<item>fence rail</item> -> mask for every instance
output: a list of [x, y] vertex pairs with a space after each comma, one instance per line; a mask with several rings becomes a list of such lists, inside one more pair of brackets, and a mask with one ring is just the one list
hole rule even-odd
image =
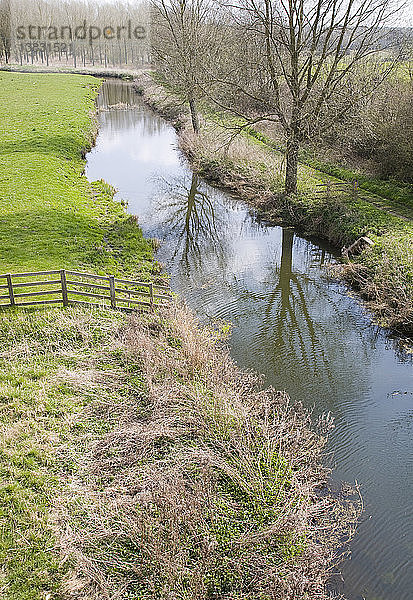
[[47, 304], [62, 304], [66, 307], [70, 304], [89, 304], [129, 310], [140, 307], [153, 308], [169, 304], [172, 297], [170, 287], [150, 282], [144, 282], [118, 278], [113, 276], [105, 276], [62, 269], [57, 270], [21, 273], [0, 274], [0, 306], [29, 306]]
[[316, 187], [315, 194], [318, 196], [329, 196], [333, 192], [343, 192], [352, 193], [353, 195], [357, 195], [359, 191], [359, 185], [357, 180], [353, 180], [351, 181], [342, 181], [336, 182], [332, 181], [328, 181], [324, 183], [317, 184]]

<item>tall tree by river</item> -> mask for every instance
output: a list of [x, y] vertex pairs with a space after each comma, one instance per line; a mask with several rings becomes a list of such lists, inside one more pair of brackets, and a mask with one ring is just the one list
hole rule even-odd
[[[241, 106], [248, 106], [244, 113], [248, 119], [274, 121], [283, 129], [286, 140], [285, 192], [296, 193], [299, 149], [301, 142], [318, 132], [327, 130], [339, 119], [376, 90], [391, 70], [393, 58], [388, 51], [394, 42], [388, 28], [398, 13], [391, 0], [261, 0], [238, 0], [230, 5], [234, 25], [238, 30], [239, 51], [231, 51], [241, 67], [235, 69], [233, 61], [226, 77], [219, 81], [229, 89], [236, 91], [238, 113]], [[373, 68], [367, 63], [376, 58]]]
[[190, 111], [193, 129], [195, 133], [199, 133], [200, 128], [199, 119], [196, 103], [202, 89], [210, 85], [213, 66], [218, 61], [225, 34], [224, 22], [218, 23], [216, 17], [218, 6], [213, 0], [152, 0], [151, 5], [153, 10], [152, 35], [152, 50], [159, 69], [170, 86], [183, 97], [188, 104]]

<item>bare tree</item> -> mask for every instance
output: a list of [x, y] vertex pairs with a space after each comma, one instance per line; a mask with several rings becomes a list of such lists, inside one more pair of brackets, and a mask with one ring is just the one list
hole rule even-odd
[[[389, 0], [236, 0], [229, 7], [244, 50], [234, 53], [238, 56], [248, 56], [248, 63], [239, 68], [233, 68], [219, 83], [229, 86], [238, 97], [238, 106], [244, 106], [247, 99], [254, 112], [253, 121], [267, 120], [279, 123], [286, 137], [286, 159], [285, 192], [296, 193], [299, 149], [301, 142], [310, 136], [315, 129], [326, 130], [361, 99], [375, 90], [391, 68], [390, 56], [384, 56], [383, 40], [389, 29], [385, 27], [395, 13]], [[380, 54], [383, 59], [377, 69], [366, 69], [366, 60]], [[357, 69], [364, 84], [355, 87], [353, 79]], [[247, 117], [252, 120], [251, 112]]]
[[213, 62], [220, 45], [216, 35], [220, 32], [211, 17], [214, 12], [211, 0], [151, 0], [153, 10], [152, 43], [153, 54], [158, 66], [166, 77], [168, 83], [188, 104], [190, 110], [193, 129], [197, 134], [200, 128], [196, 104], [202, 86], [206, 84], [205, 75], [209, 70], [208, 63]]
[[3, 59], [6, 64], [9, 62], [11, 49], [11, 31], [10, 0], [0, 0], [0, 59]]

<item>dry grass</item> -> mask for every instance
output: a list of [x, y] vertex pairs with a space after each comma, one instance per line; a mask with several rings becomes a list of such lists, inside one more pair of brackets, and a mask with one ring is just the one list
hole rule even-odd
[[409, 332], [413, 331], [413, 239], [399, 241], [395, 235], [392, 244], [383, 247], [379, 246], [373, 250], [365, 250], [363, 262], [350, 262], [337, 266], [332, 270], [333, 274], [338, 275], [356, 287], [367, 302], [367, 306], [377, 314], [382, 323], [386, 326]]
[[115, 311], [79, 308], [2, 312], [0, 316], [0, 388], [3, 430], [0, 464], [5, 484], [0, 490], [2, 535], [0, 539], [1, 591], [6, 600], [42, 600], [59, 597], [68, 600], [214, 600], [317, 600], [327, 598], [325, 583], [339, 558], [338, 547], [352, 535], [357, 510], [354, 503], [343, 503], [324, 488], [328, 473], [321, 465], [322, 452], [331, 423], [328, 416], [312, 424], [310, 414], [300, 405], [292, 405], [284, 391], [264, 390], [255, 374], [240, 372], [222, 346], [222, 331], [201, 328], [184, 308], [172, 307], [161, 314], [126, 315]]
[[[74, 373], [62, 372], [57, 376], [95, 397], [80, 418], [89, 422], [109, 418], [115, 426], [93, 443], [83, 442], [79, 470], [55, 505], [64, 560], [74, 560], [74, 568], [66, 581], [65, 592], [69, 599], [213, 599], [326, 599], [325, 582], [334, 562], [337, 544], [350, 534], [348, 515], [333, 497], [318, 494], [328, 475], [319, 462], [330, 420], [320, 420], [314, 430], [309, 413], [300, 405], [292, 406], [286, 394], [270, 389], [262, 392], [256, 376], [238, 371], [226, 352], [217, 347], [220, 333], [199, 328], [187, 311], [177, 307], [159, 317], [130, 316], [126, 326], [115, 332], [104, 353], [122, 352], [127, 374], [114, 368], [104, 378], [92, 369]], [[106, 388], [125, 389], [122, 403], [116, 393], [113, 404], [105, 391], [103, 402], [99, 393]]]

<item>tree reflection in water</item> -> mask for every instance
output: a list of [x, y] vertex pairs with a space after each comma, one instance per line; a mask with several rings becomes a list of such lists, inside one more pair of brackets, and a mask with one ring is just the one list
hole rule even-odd
[[[343, 365], [343, 375], [348, 372], [345, 366], [356, 352], [362, 361], [368, 350], [369, 340], [354, 328], [351, 353], [347, 338], [340, 338], [337, 334], [337, 328], [347, 326], [348, 315], [340, 311], [335, 293], [327, 293], [328, 285], [320, 273], [320, 267], [327, 258], [325, 253], [307, 241], [299, 247], [294, 247], [295, 232], [290, 228], [282, 228], [280, 244], [269, 246], [265, 261], [265, 273], [255, 282], [248, 276], [241, 278], [235, 285], [239, 308], [243, 299], [244, 315], [238, 323], [239, 332], [233, 330], [238, 339], [235, 343], [239, 348], [241, 339], [248, 340], [248, 353], [255, 355], [250, 364], [254, 368], [259, 355], [264, 359], [260, 369], [266, 373], [268, 382], [278, 386], [287, 386], [295, 398], [305, 400], [305, 389], [309, 393], [317, 393], [326, 400], [325, 409], [330, 409], [344, 382], [334, 369], [337, 364]], [[238, 359], [249, 364], [248, 357], [241, 351]], [[358, 384], [359, 392], [365, 383], [359, 380]], [[277, 260], [277, 246], [281, 248], [281, 254]], [[350, 391], [352, 383], [347, 380], [346, 385]], [[294, 255], [298, 264], [294, 266]]]
[[172, 183], [163, 182], [163, 198], [158, 201], [158, 207], [163, 213], [163, 224], [164, 238], [168, 240], [168, 246], [172, 246], [172, 262], [177, 263], [187, 276], [191, 270], [200, 271], [204, 263], [203, 259], [206, 254], [213, 253], [223, 269], [225, 261], [225, 239], [222, 234], [225, 227], [223, 215], [219, 214], [219, 206], [214, 197], [210, 198], [210, 189], [194, 172], [190, 181], [183, 179]]
[[[322, 388], [326, 396], [334, 397], [337, 377], [334, 373], [333, 365], [346, 360], [348, 349], [332, 332], [343, 317], [338, 314], [334, 294], [326, 294], [326, 283], [320, 275], [320, 268], [328, 258], [328, 252], [307, 241], [298, 249], [294, 249], [295, 234], [292, 228], [264, 228], [250, 213], [241, 211], [238, 202], [232, 206], [229, 197], [224, 201], [221, 193], [205, 183], [195, 174], [172, 181], [162, 181], [156, 205], [168, 264], [167, 268], [173, 276], [178, 290], [185, 290], [186, 299], [201, 312], [207, 298], [209, 311], [204, 316], [229, 320], [234, 323], [234, 338], [241, 337], [251, 352], [266, 356], [268, 363], [260, 368], [272, 373], [276, 380], [286, 378], [304, 389], [309, 385], [317, 385], [320, 393]], [[243, 250], [253, 239], [252, 250], [259, 248], [256, 261], [250, 255], [240, 262]], [[362, 335], [357, 331], [357, 352], [363, 355], [366, 350]], [[273, 261], [279, 252], [278, 248], [282, 251], [279, 260]], [[298, 264], [293, 265], [295, 251]], [[188, 278], [192, 286], [188, 290]]]
[[303, 290], [302, 281], [308, 278], [293, 271], [293, 252], [294, 230], [289, 228], [282, 228], [282, 249], [278, 280], [272, 293], [268, 294], [264, 311], [265, 316], [264, 323], [270, 321], [274, 330], [273, 337], [276, 341], [276, 346], [282, 346], [286, 347], [283, 352], [298, 354], [296, 341], [297, 339], [301, 354], [300, 362], [308, 368], [318, 369], [322, 365], [328, 375], [332, 379], [331, 369], [329, 369], [329, 359], [325, 355], [324, 350], [316, 331], [316, 327], [307, 305], [309, 294]]
[[[194, 173], [190, 177], [162, 182], [156, 208], [161, 212], [162, 236], [166, 243], [169, 267], [182, 282], [178, 286], [186, 290], [186, 296], [196, 298], [196, 307], [201, 302], [196, 291], [209, 287], [210, 317], [218, 317], [235, 321], [240, 334], [261, 352], [265, 347], [267, 357], [271, 356], [277, 364], [271, 365], [274, 372], [293, 370], [290, 377], [307, 379], [312, 375], [333, 385], [334, 379], [331, 366], [337, 353], [343, 357], [346, 353], [337, 340], [332, 344], [327, 343], [331, 322], [337, 319], [337, 309], [331, 296], [323, 294], [325, 284], [319, 276], [311, 277], [311, 266], [319, 268], [325, 260], [325, 250], [314, 256], [310, 249], [315, 247], [308, 241], [299, 256], [307, 263], [304, 271], [294, 268], [293, 261], [294, 230], [290, 228], [282, 228], [281, 257], [275, 265], [272, 258], [278, 253], [274, 249], [262, 264], [264, 254], [260, 253], [260, 266], [246, 260], [235, 277], [234, 271], [234, 258], [240, 254], [239, 244], [247, 243], [248, 239], [264, 240], [261, 225], [246, 212], [244, 221], [235, 219], [232, 206], [220, 200], [220, 194], [206, 184]], [[318, 310], [322, 293], [324, 307], [323, 314]], [[187, 289], [188, 276], [192, 283], [191, 294]], [[266, 274], [259, 276], [258, 271], [263, 267]], [[297, 365], [300, 365], [301, 373], [297, 373]], [[326, 312], [326, 301], [331, 310]]]

